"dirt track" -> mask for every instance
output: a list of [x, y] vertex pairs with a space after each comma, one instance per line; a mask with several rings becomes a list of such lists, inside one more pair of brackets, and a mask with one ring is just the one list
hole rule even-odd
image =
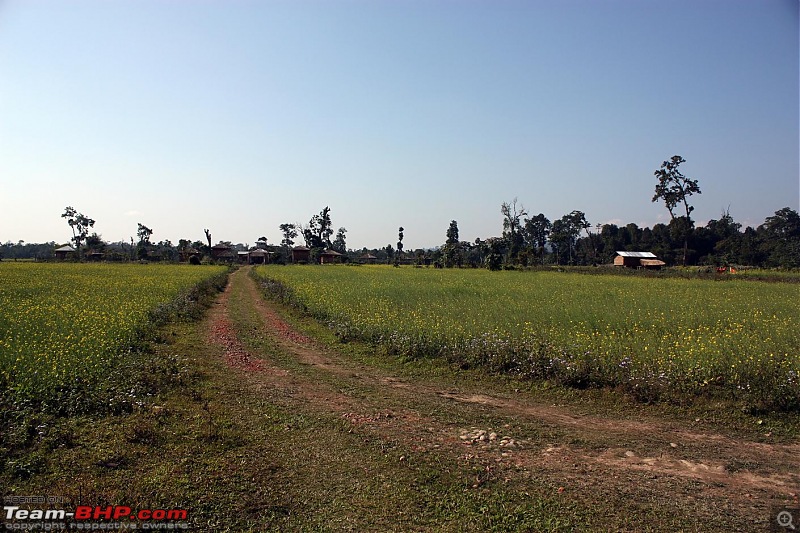
[[[736, 517], [738, 522], [765, 529], [771, 509], [781, 505], [797, 505], [800, 482], [800, 445], [750, 441], [702, 430], [702, 421], [692, 424], [659, 419], [623, 420], [594, 415], [587, 409], [542, 404], [528, 395], [496, 390], [471, 390], [456, 379], [418, 382], [360, 364], [294, 330], [271, 303], [262, 300], [255, 283], [244, 268], [233, 274], [228, 288], [211, 312], [209, 340], [224, 347], [226, 361], [233, 372], [239, 372], [254, 384], [254, 390], [277, 392], [300, 408], [321, 411], [341, 417], [358, 430], [388, 441], [399, 442], [416, 454], [435, 453], [476, 461], [486, 466], [486, 476], [476, 475], [475, 486], [479, 486], [488, 476], [525, 476], [533, 471], [556, 479], [563, 489], [579, 498], [602, 498], [605, 493], [675, 507], [676, 512], [688, 512], [713, 519], [721, 513]], [[276, 348], [271, 354], [249, 348], [241, 341], [231, 310], [232, 290], [241, 304], [257, 309], [261, 330], [249, 333], [268, 340]], [[470, 424], [456, 423], [448, 413], [456, 406]]]

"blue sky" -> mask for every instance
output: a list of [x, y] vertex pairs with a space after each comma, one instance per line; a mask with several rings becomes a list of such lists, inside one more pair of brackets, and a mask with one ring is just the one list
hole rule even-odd
[[799, 209], [798, 6], [797, 0], [724, 0], [382, 1], [102, 0], [84, 1], [0, 0], [0, 241], [67, 242], [72, 232], [60, 215], [68, 204], [97, 220], [95, 230], [107, 240], [129, 240], [140, 222], [154, 229], [154, 240], [204, 239], [203, 228], [211, 228], [214, 239], [253, 244], [262, 235], [277, 244], [281, 222], [305, 223], [325, 206], [330, 206], [334, 227], [346, 226], [351, 249], [396, 244], [398, 226], [405, 226], [405, 249], [442, 244], [450, 219], [458, 220], [462, 240], [501, 234], [500, 203], [517, 198], [531, 214], [544, 213], [552, 220], [579, 208], [590, 222], [649, 225], [669, 220], [664, 205], [651, 203], [657, 168], [675, 153], [684, 156], [683, 173], [699, 180], [703, 195], [694, 198], [694, 218], [702, 224], [729, 208], [736, 221], [755, 226], [783, 206]]

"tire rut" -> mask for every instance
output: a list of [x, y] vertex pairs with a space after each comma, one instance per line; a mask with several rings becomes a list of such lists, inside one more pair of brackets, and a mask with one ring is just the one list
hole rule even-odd
[[[232, 275], [231, 282], [211, 316], [210, 340], [224, 347], [226, 360], [233, 369], [245, 372], [257, 382], [259, 388], [278, 390], [315, 408], [334, 413], [363, 430], [370, 431], [384, 438], [405, 442], [409, 449], [419, 452], [455, 453], [466, 459], [477, 459], [490, 464], [505, 464], [522, 471], [535, 469], [569, 481], [588, 490], [599, 483], [639, 483], [644, 475], [649, 483], [674, 489], [675, 483], [682, 484], [686, 492], [691, 492], [689, 483], [701, 482], [705, 497], [714, 498], [752, 514], [753, 509], [766, 510], [777, 501], [797, 505], [800, 486], [800, 444], [773, 444], [749, 441], [685, 428], [673, 422], [625, 420], [578, 414], [568, 408], [542, 404], [530, 399], [512, 399], [485, 391], [476, 392], [443, 388], [435, 383], [412, 382], [348, 360], [294, 329], [259, 292], [256, 282], [242, 269]], [[228, 300], [233, 283], [246, 283], [243, 293], [262, 319], [264, 331], [280, 349], [316, 372], [335, 375], [343, 386], [369, 387], [381, 391], [394, 407], [389, 408], [344, 393], [320, 380], [294, 374], [268, 359], [249, 353], [237, 337], [228, 312]], [[524, 433], [516, 435], [514, 447], [500, 446], [504, 427], [500, 428], [493, 441], [488, 430], [483, 428], [485, 440], [464, 438], [477, 428], [455, 427], [451, 422], [401, 406], [412, 401], [429, 404], [433, 413], [442, 402], [454, 402], [468, 409], [479, 409], [483, 418], [489, 410], [493, 419], [502, 418], [509, 422], [506, 426], [525, 426], [520, 421], [551, 425], [566, 433], [591, 441], [589, 446], [561, 442], [545, 443], [540, 437], [528, 438]]]

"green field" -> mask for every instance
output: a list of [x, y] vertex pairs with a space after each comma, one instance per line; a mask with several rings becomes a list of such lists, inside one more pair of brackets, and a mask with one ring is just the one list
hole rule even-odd
[[732, 400], [754, 410], [796, 410], [800, 408], [800, 288], [797, 284], [731, 280], [723, 282], [695, 279], [584, 275], [575, 273], [396, 268], [379, 266], [339, 267], [259, 266], [256, 276], [280, 282], [268, 285], [268, 290], [330, 325], [343, 340], [356, 339], [374, 342], [391, 353], [411, 358], [442, 355], [462, 367], [482, 366], [497, 371], [579, 387], [618, 387], [644, 401], [667, 400], [684, 402], [698, 395]]
[[161, 316], [169, 313], [177, 297], [191, 298], [189, 290], [203, 281], [226, 272], [226, 267], [122, 264], [54, 264], [1, 262], [0, 268], [0, 396], [19, 407], [30, 406], [41, 408], [48, 405], [55, 410], [74, 411], [78, 406], [72, 404], [86, 401], [86, 392], [109, 380], [126, 354], [138, 346], [144, 330]]

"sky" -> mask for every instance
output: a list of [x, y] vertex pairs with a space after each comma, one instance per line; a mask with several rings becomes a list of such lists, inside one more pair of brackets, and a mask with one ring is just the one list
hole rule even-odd
[[670, 220], [663, 203], [651, 203], [660, 163], [678, 153], [686, 160], [680, 171], [698, 181], [703, 194], [691, 198], [699, 225], [728, 211], [739, 223], [756, 227], [781, 207], [800, 207], [798, 0], [363, 0], [286, 1], [204, 0], [0, 0], [0, 241], [67, 242], [73, 234], [61, 215], [69, 205], [97, 221], [93, 229], [107, 241], [131, 240], [139, 222], [153, 229], [152, 240], [205, 240], [203, 229], [210, 228], [214, 240], [253, 244], [261, 235], [277, 245], [282, 223], [304, 223], [329, 205], [334, 229], [346, 227], [348, 248], [395, 246], [399, 226], [405, 227], [404, 249], [441, 245], [451, 220], [457, 220], [462, 241], [502, 234], [501, 204], [516, 199], [532, 215], [542, 212], [552, 220], [579, 209], [591, 223], [652, 225]]

